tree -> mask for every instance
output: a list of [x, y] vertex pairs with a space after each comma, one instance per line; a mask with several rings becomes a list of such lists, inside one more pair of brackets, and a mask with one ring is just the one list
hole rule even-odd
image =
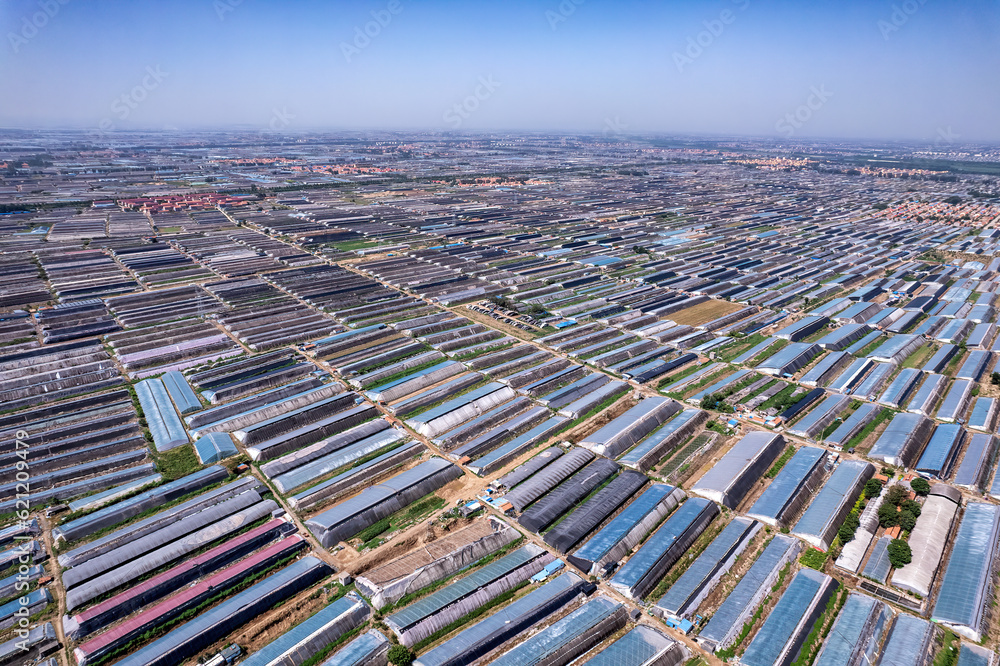
[[921, 505], [913, 500], [907, 500], [902, 503], [900, 508], [904, 511], [911, 513], [915, 518], [921, 516]]
[[912, 561], [912, 552], [908, 543], [901, 539], [893, 539], [888, 546], [888, 555], [890, 562], [894, 568], [899, 568], [906, 565]]
[[388, 662], [397, 666], [409, 666], [415, 658], [415, 656], [411, 650], [402, 645], [395, 645], [389, 649], [388, 656]]
[[907, 532], [911, 532], [915, 526], [916, 522], [916, 517], [909, 511], [905, 510], [899, 513], [898, 519], [900, 527]]
[[926, 496], [930, 490], [930, 485], [928, 481], [922, 477], [918, 477], [909, 482], [912, 489], [917, 495]]
[[887, 493], [885, 501], [899, 507], [903, 501], [908, 498], [908, 494], [907, 490], [898, 484], [891, 487]]
[[879, 524], [884, 528], [890, 528], [896, 526], [899, 522], [897, 507], [886, 499], [879, 508], [877, 513], [879, 520]]
[[879, 479], [872, 478], [867, 481], [864, 488], [865, 497], [870, 499], [878, 496], [882, 492], [883, 484]]

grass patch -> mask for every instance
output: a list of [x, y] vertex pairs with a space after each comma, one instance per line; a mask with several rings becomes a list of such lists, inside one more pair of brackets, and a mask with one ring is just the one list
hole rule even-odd
[[875, 419], [874, 419], [846, 443], [844, 447], [846, 449], [854, 448], [866, 439], [879, 425], [895, 415], [894, 411], [884, 407]]
[[193, 444], [186, 444], [166, 451], [153, 453], [157, 468], [166, 481], [173, 481], [198, 471], [202, 466], [197, 457]]
[[795, 453], [796, 450], [794, 446], [789, 445], [765, 474], [765, 478], [774, 478]]
[[825, 564], [828, 558], [828, 554], [829, 553], [812, 548], [807, 548], [800, 557], [800, 561], [802, 565], [819, 571], [822, 571]]
[[933, 666], [953, 666], [957, 663], [959, 652], [959, 647], [960, 641], [956, 635], [951, 631], [946, 629], [942, 639], [942, 646], [935, 656], [933, 662]]

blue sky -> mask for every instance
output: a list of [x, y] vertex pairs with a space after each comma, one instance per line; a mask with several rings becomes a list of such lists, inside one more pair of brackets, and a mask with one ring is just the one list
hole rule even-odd
[[762, 0], [630, 2], [595, 0], [468, 0], [464, 1], [390, 0], [343, 2], [231, 0], [95, 2], [86, 0], [10, 0], [0, 3], [0, 76], [6, 92], [0, 102], [0, 126], [141, 129], [239, 126], [286, 131], [365, 128], [698, 133], [814, 137], [934, 139], [944, 131], [965, 140], [1000, 140], [1000, 2], [956, 2], [940, 0], [766, 2]]

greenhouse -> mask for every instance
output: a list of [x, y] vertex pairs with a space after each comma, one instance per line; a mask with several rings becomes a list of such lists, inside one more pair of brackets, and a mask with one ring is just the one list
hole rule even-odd
[[964, 642], [962, 642], [957, 661], [955, 666], [994, 666], [996, 663], [996, 656], [994, 652], [983, 647]]
[[886, 603], [858, 593], [851, 593], [836, 619], [821, 652], [813, 666], [869, 666], [874, 663], [883, 639], [886, 635], [893, 618], [893, 611]]
[[547, 666], [553, 664], [567, 664], [619, 630], [625, 627], [628, 620], [628, 610], [625, 605], [604, 596], [597, 596], [557, 622], [535, 634], [511, 650], [491, 661], [492, 666]]
[[827, 603], [836, 591], [837, 585], [835, 580], [826, 575], [804, 567], [797, 572], [740, 659], [740, 663], [745, 666], [787, 666], [796, 658], [799, 648], [817, 620], [824, 611]]
[[936, 405], [940, 399], [947, 385], [948, 378], [943, 375], [937, 374], [929, 374], [926, 378], [907, 405], [907, 410], [912, 413], [930, 416], [934, 413]]
[[597, 458], [529, 507], [523, 512], [518, 521], [521, 526], [535, 533], [540, 533], [553, 524], [606, 481], [612, 478], [619, 470], [618, 464], [605, 458]]
[[918, 384], [923, 374], [921, 370], [914, 368], [903, 368], [878, 399], [879, 404], [898, 409], [902, 407]]
[[664, 397], [650, 397], [642, 400], [636, 405], [595, 432], [581, 441], [579, 445], [589, 449], [600, 455], [614, 458], [629, 449], [672, 416], [681, 410], [681, 405], [672, 399]]
[[861, 575], [882, 585], [886, 583], [891, 566], [889, 559], [888, 547], [891, 540], [888, 536], [881, 536], [875, 543], [871, 550]]
[[232, 439], [228, 434], [216, 432], [203, 436], [194, 442], [194, 448], [199, 460], [202, 465], [212, 464], [220, 461], [224, 459], [238, 454], [238, 451]]
[[391, 643], [379, 631], [370, 630], [351, 641], [328, 659], [322, 662], [321, 666], [386, 666], [388, 662], [387, 656]]
[[842, 449], [851, 438], [877, 417], [882, 410], [875, 404], [865, 403], [861, 405], [830, 434], [823, 439], [835, 448]]
[[718, 583], [721, 577], [725, 575], [761, 527], [760, 523], [750, 519], [738, 517], [732, 520], [691, 564], [653, 608], [653, 612], [663, 617], [674, 619], [680, 619], [693, 615], [700, 604]]
[[788, 432], [794, 435], [812, 439], [821, 434], [850, 403], [850, 399], [846, 396], [838, 394], [830, 394], [815, 408], [793, 425], [788, 426]]
[[831, 331], [816, 341], [818, 345], [829, 351], [842, 351], [871, 332], [871, 328], [865, 324], [850, 323], [841, 326]]
[[972, 350], [955, 375], [955, 379], [965, 379], [977, 382], [980, 380], [992, 362], [992, 352], [985, 350]]
[[181, 663], [217, 641], [219, 636], [224, 636], [261, 613], [325, 577], [330, 571], [328, 566], [315, 557], [307, 556], [295, 562], [179, 626], [117, 662], [117, 666], [170, 666]]
[[637, 600], [645, 597], [699, 536], [720, 511], [714, 502], [701, 498], [689, 498], [649, 537], [638, 551], [630, 557], [609, 582], [612, 587], [628, 598]]
[[859, 358], [851, 362], [841, 373], [831, 380], [828, 386], [829, 390], [840, 393], [848, 394], [857, 386], [861, 383], [869, 371], [877, 365], [873, 360], [866, 358]]
[[817, 356], [823, 351], [818, 345], [810, 343], [793, 342], [756, 366], [756, 371], [775, 376], [781, 376], [793, 374], [805, 367]]
[[792, 529], [793, 534], [822, 550], [828, 549], [840, 525], [860, 495], [866, 482], [874, 475], [875, 469], [871, 464], [860, 460], [845, 460], [840, 463]]
[[216, 483], [227, 478], [228, 472], [223, 466], [212, 466], [122, 500], [54, 528], [52, 532], [55, 541], [75, 541], [103, 529], [120, 523], [149, 509], [159, 507], [178, 498]]
[[851, 391], [852, 394], [866, 401], [873, 401], [877, 399], [882, 392], [883, 388], [889, 377], [896, 367], [892, 364], [879, 362], [874, 367], [870, 373]]
[[921, 514], [909, 538], [912, 552], [912, 561], [894, 572], [891, 582], [894, 586], [920, 595], [925, 598], [929, 597], [953, 524], [961, 503], [961, 494], [955, 489], [943, 484], [934, 484], [922, 507]]
[[439, 630], [527, 580], [554, 559], [551, 554], [535, 544], [530, 543], [503, 557], [480, 568], [386, 617], [385, 622], [399, 638], [404, 645], [411, 646]]
[[868, 457], [893, 465], [905, 467], [911, 467], [916, 457], [931, 435], [934, 425], [932, 420], [923, 415], [911, 413], [897, 413], [892, 419], [869, 451]]
[[763, 431], [751, 431], [742, 438], [705, 473], [691, 488], [691, 492], [715, 501], [729, 508], [735, 508], [750, 489], [781, 453], [785, 445], [785, 438], [779, 434]]
[[[791, 342], [796, 342], [820, 330], [830, 322], [826, 316], [810, 315], [788, 325], [774, 333], [774, 337], [787, 340]], [[832, 334], [827, 334], [827, 338]]]
[[945, 344], [940, 347], [928, 361], [923, 365], [922, 370], [928, 373], [942, 373], [954, 357], [955, 357], [959, 350], [958, 346], [951, 344]]
[[838, 351], [826, 354], [823, 358], [805, 373], [802, 375], [801, 383], [806, 386], [818, 386], [827, 384], [854, 359], [845, 351]]
[[967, 427], [971, 430], [975, 430], [988, 433], [993, 433], [996, 424], [997, 408], [997, 398], [977, 397], [974, 402], [968, 418]]
[[432, 458], [379, 484], [366, 488], [359, 494], [307, 520], [306, 525], [324, 547], [329, 548], [350, 537], [452, 481], [462, 476], [462, 469], [440, 458]]
[[555, 460], [565, 452], [559, 446], [553, 446], [544, 450], [516, 468], [506, 475], [491, 483], [496, 489], [509, 490], [515, 487]]
[[747, 512], [748, 515], [774, 527], [783, 527], [789, 517], [796, 515], [815, 493], [826, 469], [824, 462], [827, 452], [819, 447], [803, 446], [798, 449]]
[[884, 363], [897, 364], [901, 362], [907, 357], [923, 345], [924, 341], [922, 336], [914, 335], [901, 334], [889, 338], [869, 354], [868, 357], [878, 362]]
[[652, 468], [695, 432], [708, 418], [708, 413], [698, 409], [686, 409], [641, 441], [633, 448], [620, 458], [619, 462], [623, 465], [645, 472]]
[[969, 403], [975, 383], [970, 380], [956, 379], [946, 393], [936, 414], [937, 419], [944, 421], [951, 422], [959, 421], [964, 415]]
[[887, 666], [896, 664], [921, 666], [928, 663], [933, 649], [935, 630], [934, 625], [927, 621], [908, 614], [899, 614], [885, 643], [879, 663]]
[[570, 419], [562, 416], [554, 416], [493, 450], [473, 460], [467, 465], [469, 470], [480, 476], [494, 472], [509, 463], [520, 455], [558, 431]]
[[595, 529], [609, 516], [615, 513], [638, 493], [648, 480], [646, 476], [633, 470], [626, 470], [577, 507], [565, 518], [545, 534], [544, 541], [564, 555]]
[[415, 666], [456, 666], [473, 662], [557, 611], [582, 592], [589, 592], [596, 588], [572, 572], [565, 572], [486, 618], [470, 626], [440, 645], [420, 656], [413, 662]]
[[948, 478], [952, 466], [961, 449], [965, 436], [965, 430], [961, 425], [950, 423], [937, 425], [915, 467], [916, 471], [925, 476], [941, 479]]
[[[522, 512], [531, 504], [595, 459], [595, 454], [585, 448], [575, 447], [568, 452], [562, 455], [551, 464], [546, 466], [506, 494], [505, 499], [510, 502], [518, 512]], [[507, 476], [497, 483], [508, 484]], [[518, 469], [511, 473], [516, 474]]]
[[665, 484], [653, 484], [620, 512], [604, 527], [567, 558], [570, 563], [585, 573], [595, 575], [607, 565], [617, 562], [636, 546], [684, 499], [685, 495], [681, 489]]
[[351, 592], [317, 612], [304, 621], [286, 631], [278, 638], [240, 662], [244, 666], [285, 666], [289, 664], [300, 664], [308, 660], [328, 645], [367, 620], [371, 611], [365, 602], [355, 593]]
[[689, 657], [689, 652], [679, 643], [648, 625], [638, 625], [629, 632], [593, 657], [581, 663], [580, 666], [682, 666]]
[[954, 485], [978, 492], [983, 491], [990, 472], [993, 468], [997, 447], [997, 438], [991, 434], [983, 433], [973, 433], [968, 439], [968, 443], [961, 463], [953, 478]]
[[992, 504], [969, 502], [954, 540], [951, 556], [943, 577], [938, 597], [931, 616], [932, 621], [946, 626], [972, 641], [980, 642], [984, 628], [986, 608], [991, 596], [998, 535], [1000, 528], [1000, 507]]

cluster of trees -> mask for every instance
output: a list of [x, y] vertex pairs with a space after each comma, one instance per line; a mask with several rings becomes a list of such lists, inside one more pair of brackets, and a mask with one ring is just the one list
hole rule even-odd
[[[859, 514], [860, 516], [860, 509], [864, 506], [859, 504], [855, 509], [850, 512], [841, 526], [838, 531], [838, 537], [841, 544], [843, 545], [848, 543], [854, 539], [856, 531], [860, 525]], [[869, 500], [878, 496], [881, 492], [884, 484], [878, 479], [872, 478], [865, 484], [863, 497], [865, 501]]]
[[734, 409], [724, 402], [725, 396], [718, 394], [709, 394], [701, 399], [700, 404], [701, 409], [717, 411], [725, 413], [733, 413]]
[[901, 486], [896, 485], [889, 489], [885, 499], [879, 508], [878, 515], [880, 525], [885, 528], [889, 528], [899, 525], [904, 531], [911, 532], [921, 512], [920, 504], [913, 500], [909, 500], [907, 490]]

